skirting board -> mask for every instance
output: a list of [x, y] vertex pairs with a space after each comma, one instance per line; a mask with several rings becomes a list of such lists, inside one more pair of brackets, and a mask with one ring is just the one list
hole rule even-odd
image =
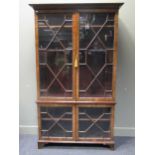
[[[134, 137], [135, 135], [135, 128], [131, 127], [115, 127], [115, 136], [127, 136]], [[30, 125], [19, 125], [19, 130], [20, 134], [37, 134], [38, 132], [38, 126]]]

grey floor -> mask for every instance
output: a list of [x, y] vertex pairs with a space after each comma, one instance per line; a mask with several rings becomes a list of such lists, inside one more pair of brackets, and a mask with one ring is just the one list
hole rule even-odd
[[19, 138], [19, 143], [20, 141], [19, 147], [20, 155], [134, 155], [135, 153], [135, 139], [132, 137], [116, 137], [115, 140], [116, 144], [115, 147], [115, 151], [109, 150], [108, 148], [100, 146], [93, 145], [85, 146], [71, 146], [67, 145], [67, 146], [60, 145], [48, 146], [41, 149], [38, 149], [37, 146], [37, 136], [31, 135], [20, 135]]

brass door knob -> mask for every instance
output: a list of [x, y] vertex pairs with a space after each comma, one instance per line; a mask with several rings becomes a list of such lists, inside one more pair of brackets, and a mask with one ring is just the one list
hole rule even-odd
[[79, 60], [75, 59], [74, 66], [76, 69], [78, 66], [78, 61]]

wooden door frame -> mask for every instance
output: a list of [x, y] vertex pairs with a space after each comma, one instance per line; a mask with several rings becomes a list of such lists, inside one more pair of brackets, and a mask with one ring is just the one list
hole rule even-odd
[[[74, 110], [74, 105], [70, 104], [46, 104], [43, 102], [44, 103], [37, 104], [38, 118], [38, 128], [39, 140], [44, 140], [59, 141], [75, 141], [75, 136], [74, 138], [75, 132], [74, 133], [75, 128], [74, 120], [75, 114], [74, 112], [75, 108]], [[43, 107], [71, 107], [72, 111], [72, 136], [70, 137], [50, 137], [42, 136], [41, 127], [42, 129], [42, 124], [41, 117], [42, 119], [41, 115], [41, 111], [40, 108]]]
[[[80, 87], [79, 84], [80, 75], [79, 72], [79, 67], [80, 67], [78, 64], [77, 74], [76, 74], [78, 77], [76, 82], [77, 86], [77, 90], [75, 91], [79, 91], [77, 93], [77, 100], [80, 101], [91, 101], [95, 102], [102, 101], [104, 102], [108, 101], [115, 102], [116, 94], [116, 71], [117, 63], [118, 47], [118, 10], [114, 10], [113, 8], [113, 10], [109, 9], [108, 12], [108, 13], [111, 12], [109, 13], [114, 13], [114, 38], [113, 45], [114, 43], [113, 52], [113, 61], [112, 78], [112, 96], [110, 97], [80, 97], [79, 92], [80, 89], [78, 88]], [[80, 17], [80, 13], [94, 13], [94, 11], [92, 10], [79, 10], [78, 13], [79, 15], [78, 20], [81, 20], [79, 19]], [[96, 13], [107, 13], [107, 9], [106, 11], [104, 10], [100, 10], [96, 9], [95, 12]], [[79, 47], [78, 46], [76, 52], [78, 53], [76, 54], [78, 57], [78, 61], [79, 59], [79, 54], [80, 44]], [[80, 38], [79, 33], [80, 33], [79, 30], [79, 25], [78, 28], [78, 38]], [[79, 45], [80, 41], [79, 39], [75, 40], [79, 42], [78, 43]], [[78, 25], [79, 23], [81, 21], [78, 21]]]
[[[45, 13], [46, 15], [46, 11], [38, 11], [40, 12], [36, 11], [35, 12], [34, 16], [35, 18], [35, 41], [36, 57], [36, 70], [37, 86], [37, 100], [44, 101], [48, 100], [57, 101], [65, 100], [68, 101], [74, 101], [75, 99], [75, 95], [76, 97], [75, 93], [76, 87], [74, 85], [75, 81], [77, 81], [76, 78], [76, 74], [74, 66], [74, 62], [75, 56], [74, 47], [77, 46], [76, 49], [78, 46], [77, 44], [76, 46], [76, 41], [75, 41], [74, 40], [76, 40], [76, 37], [73, 33], [76, 29], [76, 28], [74, 29], [73, 23], [74, 23], [73, 21], [75, 17], [73, 18], [74, 13], [66, 11], [63, 12], [72, 14], [72, 41], [73, 47], [72, 54], [72, 96], [70, 97], [58, 97], [42, 96], [40, 94], [40, 73], [39, 75], [40, 71], [39, 58], [39, 33], [38, 16], [39, 14], [43, 14]], [[50, 14], [54, 14], [56, 12], [50, 12]], [[62, 14], [63, 13], [59, 11], [56, 13], [58, 13]], [[49, 13], [48, 11], [47, 13]], [[73, 43], [73, 41], [75, 42]]]

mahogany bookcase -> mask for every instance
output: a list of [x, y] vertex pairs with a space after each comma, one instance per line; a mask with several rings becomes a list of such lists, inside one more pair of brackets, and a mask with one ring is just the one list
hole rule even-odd
[[100, 3], [95, 4], [29, 4], [33, 7], [35, 14], [36, 65], [37, 87], [37, 99], [36, 101], [38, 109], [38, 131], [39, 135], [38, 144], [38, 149], [48, 143], [87, 143], [108, 145], [113, 148], [114, 146], [114, 113], [115, 103], [116, 73], [118, 37], [118, 12], [120, 7], [123, 3]]

